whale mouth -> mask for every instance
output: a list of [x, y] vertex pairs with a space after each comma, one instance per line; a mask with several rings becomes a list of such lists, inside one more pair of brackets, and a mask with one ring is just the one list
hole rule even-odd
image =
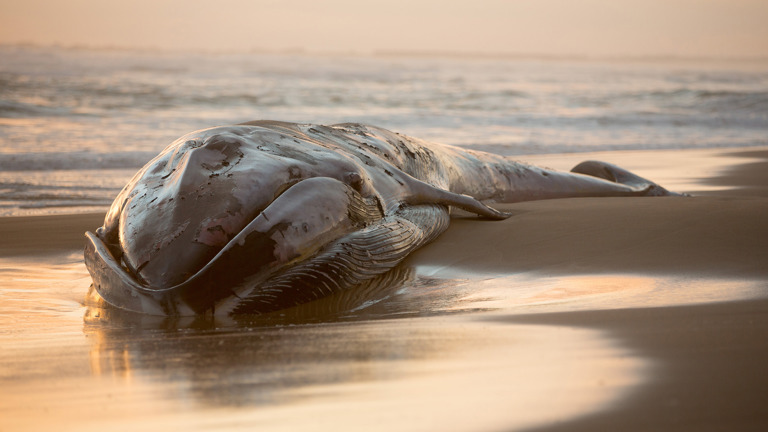
[[[294, 179], [278, 185], [272, 197], [254, 210], [248, 211], [238, 205], [232, 210], [217, 213], [205, 202], [196, 202], [185, 207], [180, 206], [169, 217], [168, 212], [157, 211], [148, 215], [123, 214], [119, 225], [119, 233], [117, 238], [107, 240], [108, 236], [97, 230], [97, 234], [107, 243], [115, 243], [111, 248], [114, 255], [120, 259], [123, 266], [142, 285], [156, 289], [170, 288], [187, 280], [205, 266], [241, 232], [287, 191], [305, 179]], [[173, 219], [173, 222], [164, 226], [156, 222]], [[127, 225], [126, 220], [136, 226], [129, 230], [122, 228]], [[207, 208], [214, 215], [204, 214]], [[180, 194], [182, 202], [185, 195]], [[184, 242], [183, 248], [177, 246]], [[151, 207], [151, 201], [145, 208]], [[128, 211], [125, 207], [122, 212]]]
[[171, 286], [158, 286], [148, 282], [141, 269], [136, 270], [125, 264], [125, 253], [118, 245], [108, 244], [100, 232], [87, 234], [86, 265], [94, 280], [94, 287], [106, 302], [124, 309], [162, 315], [179, 315], [198, 314], [214, 308], [216, 304], [229, 297], [236, 299], [246, 297], [257, 287], [287, 268], [291, 268], [323, 251], [326, 246], [383, 218], [382, 206], [376, 197], [364, 197], [346, 183], [327, 177], [317, 177], [298, 181], [276, 194], [274, 200], [231, 239], [201, 268], [184, 280]]

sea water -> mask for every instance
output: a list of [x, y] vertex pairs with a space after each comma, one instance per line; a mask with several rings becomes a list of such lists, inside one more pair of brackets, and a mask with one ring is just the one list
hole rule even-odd
[[0, 46], [0, 216], [104, 211], [131, 175], [177, 137], [196, 129], [260, 119], [329, 124], [344, 122], [364, 122], [437, 142], [509, 155], [620, 150], [763, 146], [768, 144], [768, 63], [759, 61], [471, 57], [384, 55], [323, 55], [272, 53], [218, 54]]

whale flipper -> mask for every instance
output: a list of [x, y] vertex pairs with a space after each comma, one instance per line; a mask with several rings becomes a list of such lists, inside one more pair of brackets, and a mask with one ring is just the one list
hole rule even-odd
[[265, 313], [294, 306], [311, 301], [355, 287], [392, 269], [412, 252], [431, 241], [448, 228], [450, 218], [447, 207], [440, 205], [419, 205], [405, 207], [394, 215], [388, 216], [361, 230], [349, 234], [330, 245], [317, 255], [287, 270], [263, 284], [254, 287], [248, 295], [239, 300], [231, 312], [236, 314]]

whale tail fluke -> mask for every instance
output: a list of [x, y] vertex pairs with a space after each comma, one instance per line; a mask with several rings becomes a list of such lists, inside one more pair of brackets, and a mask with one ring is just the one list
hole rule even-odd
[[572, 173], [582, 174], [603, 179], [612, 182], [628, 186], [644, 196], [687, 196], [689, 195], [673, 192], [668, 190], [654, 182], [639, 176], [627, 170], [615, 165], [606, 162], [589, 160], [583, 162], [570, 169]]

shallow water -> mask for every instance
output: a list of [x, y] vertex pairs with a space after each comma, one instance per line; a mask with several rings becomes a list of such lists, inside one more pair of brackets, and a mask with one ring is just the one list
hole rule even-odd
[[370, 291], [363, 297], [338, 299], [297, 312], [236, 321], [205, 319], [162, 319], [121, 313], [82, 296], [91, 282], [78, 254], [45, 258], [5, 258], [0, 264], [2, 279], [0, 310], [0, 416], [4, 430], [78, 429], [155, 430], [171, 427], [229, 430], [263, 427], [273, 430], [486, 430], [515, 429], [565, 421], [614, 405], [635, 392], [653, 374], [654, 364], [605, 332], [585, 328], [505, 324], [492, 317], [537, 312], [659, 306], [759, 297], [763, 284], [757, 282], [615, 275], [558, 277], [451, 274], [449, 270], [424, 267], [403, 270], [393, 279], [397, 283]]
[[266, 427], [272, 430], [493, 430], [562, 421], [603, 407], [625, 396], [647, 373], [651, 366], [599, 331], [571, 328], [500, 324], [483, 319], [487, 314], [466, 312], [490, 306], [463, 296], [461, 284], [425, 283], [410, 293], [415, 280], [403, 287], [316, 322], [284, 320], [277, 322], [164, 321], [124, 315], [81, 302], [90, 279], [77, 255], [42, 262], [16, 259], [2, 260], [2, 304], [0, 308], [0, 384], [0, 410], [3, 430], [79, 429], [156, 430], [169, 426], [226, 430]]

